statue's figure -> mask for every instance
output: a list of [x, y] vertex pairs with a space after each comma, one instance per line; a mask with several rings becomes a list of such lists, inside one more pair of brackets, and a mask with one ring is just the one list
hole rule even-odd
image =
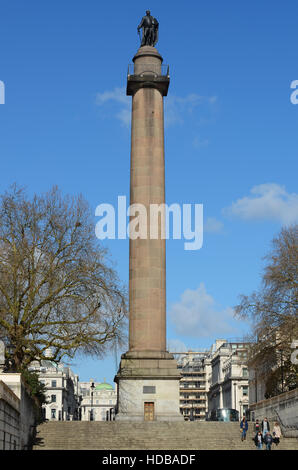
[[141, 47], [147, 45], [152, 46], [154, 47], [158, 40], [158, 30], [159, 24], [156, 18], [152, 17], [149, 10], [146, 11], [146, 16], [143, 17], [137, 29], [139, 34], [141, 27], [143, 30], [143, 34], [141, 42]]

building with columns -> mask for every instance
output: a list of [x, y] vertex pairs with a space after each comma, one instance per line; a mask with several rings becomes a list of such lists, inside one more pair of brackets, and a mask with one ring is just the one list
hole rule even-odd
[[209, 374], [208, 408], [209, 414], [214, 410], [226, 408], [231, 409], [236, 409], [239, 413], [239, 417], [243, 416], [249, 408], [249, 374], [247, 364], [247, 343], [237, 341], [233, 342], [228, 342], [225, 340], [218, 340], [216, 343], [217, 347], [211, 358], [211, 368]]
[[117, 390], [113, 388], [113, 386], [105, 381], [103, 382], [96, 382], [92, 379], [88, 382], [80, 382], [80, 391], [82, 398], [80, 409], [80, 419], [83, 421], [112, 421], [115, 417], [115, 410], [117, 398]]

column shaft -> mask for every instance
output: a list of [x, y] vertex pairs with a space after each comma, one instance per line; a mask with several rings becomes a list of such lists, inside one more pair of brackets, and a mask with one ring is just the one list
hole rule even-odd
[[149, 350], [166, 351], [166, 327], [165, 240], [161, 238], [161, 224], [165, 221], [159, 218], [158, 239], [150, 239], [150, 204], [165, 204], [164, 133], [163, 104], [163, 97], [157, 89], [149, 87], [139, 89], [132, 98], [131, 164], [130, 204], [142, 204], [147, 210], [147, 239], [130, 239], [130, 267], [129, 284], [130, 306], [130, 326], [129, 349], [133, 351]]

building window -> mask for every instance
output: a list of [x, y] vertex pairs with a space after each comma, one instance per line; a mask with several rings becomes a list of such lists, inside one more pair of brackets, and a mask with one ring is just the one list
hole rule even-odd
[[55, 388], [56, 386], [57, 388], [57, 381], [56, 380], [52, 380], [51, 385], [51, 387]]
[[244, 377], [248, 377], [248, 368], [243, 368], [242, 371], [242, 376]]
[[51, 409], [51, 419], [56, 419], [56, 409]]
[[242, 392], [243, 396], [248, 396], [248, 386], [243, 386], [242, 388]]
[[51, 401], [52, 403], [56, 402], [56, 395], [51, 395]]

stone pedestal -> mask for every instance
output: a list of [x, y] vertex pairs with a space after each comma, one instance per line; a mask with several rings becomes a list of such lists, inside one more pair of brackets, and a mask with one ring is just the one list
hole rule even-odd
[[[142, 46], [133, 59], [134, 63], [134, 73], [127, 78], [127, 94], [132, 96], [131, 149], [130, 204], [142, 204], [147, 210], [147, 237], [134, 239], [130, 239], [129, 270], [129, 351], [123, 355], [115, 380], [118, 385], [118, 413], [115, 419], [140, 420], [148, 419], [144, 411], [148, 406], [152, 411], [150, 419], [161, 420], [182, 419], [179, 409], [179, 383], [180, 377], [174, 357], [166, 351], [166, 270], [164, 228], [162, 218], [156, 219], [155, 224], [150, 219], [150, 205], [155, 204], [160, 205], [165, 203], [164, 129], [163, 96], [167, 95], [169, 76], [161, 72], [162, 57], [154, 47]], [[150, 227], [158, 235], [154, 238], [150, 237]]]
[[140, 421], [146, 420], [146, 404], [150, 403], [153, 409], [153, 421], [179, 421], [183, 419], [179, 411], [179, 385], [180, 375], [177, 369], [177, 364], [172, 355], [167, 352], [163, 352], [158, 353], [150, 351], [142, 351], [144, 352], [134, 353], [128, 352], [122, 356], [118, 373], [116, 377], [118, 396], [118, 411], [116, 417], [117, 420]]

